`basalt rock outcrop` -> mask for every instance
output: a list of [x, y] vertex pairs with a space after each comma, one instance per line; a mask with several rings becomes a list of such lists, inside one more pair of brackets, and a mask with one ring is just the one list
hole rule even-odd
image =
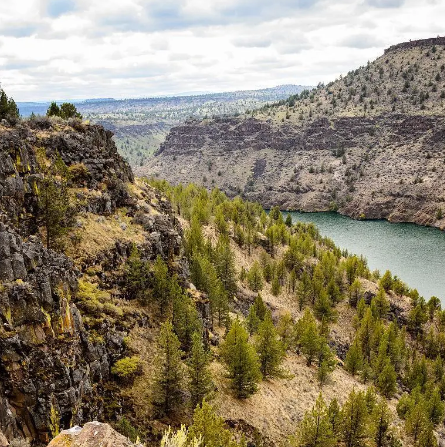
[[405, 221], [444, 228], [445, 194], [445, 65], [442, 58], [445, 53], [444, 37], [403, 43], [390, 48], [382, 57], [364, 67], [352, 71], [342, 78], [297, 98], [290, 98], [288, 102], [257, 111], [250, 116], [189, 121], [172, 129], [165, 142], [145, 167], [136, 169], [137, 174], [164, 178], [173, 183], [195, 182], [210, 187], [217, 186], [230, 195], [239, 195], [259, 202], [266, 207], [277, 205], [284, 209], [311, 211], [335, 210], [355, 218], [386, 219], [393, 221]]
[[[128, 237], [120, 240], [120, 234], [125, 235], [126, 225], [134, 225], [141, 229], [137, 243], [144, 258], [153, 260], [158, 254], [165, 258], [181, 255], [181, 230], [172, 216], [170, 205], [147, 186], [141, 186], [136, 196], [132, 192], [134, 179], [130, 167], [118, 154], [109, 132], [98, 126], [44, 119], [39, 121], [19, 124], [14, 127], [0, 126], [0, 430], [7, 439], [28, 438], [36, 445], [46, 445], [55, 431], [91, 420], [104, 419], [107, 404], [105, 388], [112, 364], [126, 353], [123, 341], [131, 325], [147, 325], [147, 317], [136, 312], [125, 318], [125, 324], [117, 318], [105, 317], [95, 322], [94, 335], [77, 298], [79, 276], [90, 267], [96, 269], [99, 287], [116, 288], [122, 280], [122, 265], [130, 254], [133, 246]], [[84, 215], [94, 222], [107, 219], [120, 229], [112, 246], [79, 260], [70, 258], [65, 254], [45, 248], [33, 218], [36, 210], [42, 161], [53, 159], [58, 153], [73, 174], [70, 183], [72, 194], [76, 199], [78, 216]], [[124, 213], [128, 224], [119, 223], [118, 218]], [[116, 213], [122, 206], [124, 211]]]

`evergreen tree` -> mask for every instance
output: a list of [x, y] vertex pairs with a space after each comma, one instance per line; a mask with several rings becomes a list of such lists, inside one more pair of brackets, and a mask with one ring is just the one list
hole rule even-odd
[[230, 247], [229, 240], [225, 237], [220, 237], [216, 245], [214, 253], [215, 267], [219, 278], [228, 294], [233, 295], [236, 291], [236, 279], [235, 260], [234, 255]]
[[249, 271], [247, 275], [247, 279], [249, 286], [250, 289], [255, 292], [261, 291], [263, 287], [263, 281], [262, 277], [261, 268], [258, 262], [259, 261], [255, 261]]
[[363, 288], [361, 283], [359, 279], [356, 278], [353, 282], [349, 287], [349, 304], [354, 307], [356, 307], [363, 294]]
[[369, 416], [366, 404], [365, 396], [363, 392], [356, 392], [354, 389], [349, 395], [347, 400], [343, 406], [342, 411], [342, 437], [346, 447], [363, 447], [367, 446], [369, 435], [368, 425], [369, 423]]
[[125, 273], [126, 289], [131, 298], [135, 298], [139, 299], [145, 304], [148, 300], [149, 272], [148, 263], [141, 260], [140, 253], [135, 244], [133, 244], [130, 254], [126, 262], [125, 269]]
[[196, 307], [190, 297], [184, 294], [175, 280], [173, 277], [170, 292], [174, 293], [172, 298], [173, 302], [173, 310], [172, 321], [174, 330], [181, 344], [181, 348], [188, 353], [192, 347], [193, 333], [202, 331], [202, 324], [197, 311]]
[[306, 412], [302, 421], [299, 426], [296, 437], [296, 441], [295, 445], [299, 447], [326, 447], [335, 446], [337, 442], [332, 426], [328, 410], [321, 394], [318, 397], [314, 406], [310, 412]]
[[12, 124], [16, 123], [19, 117], [19, 111], [15, 102], [12, 98], [8, 98], [4, 90], [0, 88], [0, 120], [5, 119]]
[[372, 413], [373, 432], [373, 436], [374, 442], [376, 447], [382, 447], [389, 446], [390, 436], [391, 413], [385, 400], [381, 399], [374, 409]]
[[329, 376], [335, 368], [337, 362], [336, 357], [334, 353], [326, 342], [327, 341], [320, 341], [320, 349], [318, 355], [318, 363], [317, 378], [321, 386], [327, 382]]
[[283, 344], [285, 350], [293, 348], [295, 344], [294, 323], [291, 314], [288, 312], [280, 316], [277, 327], [277, 332], [280, 337]]
[[66, 234], [72, 223], [73, 214], [70, 205], [70, 196], [68, 187], [67, 168], [63, 162], [59, 155], [48, 170], [46, 170], [44, 178], [40, 181], [38, 200], [38, 223], [44, 227], [46, 243], [47, 248], [55, 248], [59, 246], [61, 237]]
[[53, 101], [50, 105], [47, 111], [46, 115], [49, 116], [60, 116], [60, 108], [57, 104], [57, 103]]
[[387, 300], [385, 291], [382, 287], [378, 292], [376, 296], [372, 299], [371, 306], [372, 313], [375, 318], [386, 318], [388, 314], [390, 306], [389, 305], [389, 301]]
[[177, 407], [181, 405], [181, 396], [183, 381], [183, 366], [181, 360], [180, 342], [174, 333], [171, 321], [166, 321], [161, 327], [158, 343], [158, 352], [155, 363], [156, 364], [152, 403], [155, 407], [159, 415], [168, 415]]
[[237, 398], [245, 398], [257, 391], [257, 384], [261, 379], [261, 373], [259, 367], [259, 361], [255, 351], [248, 341], [248, 334], [241, 324], [238, 319], [234, 320], [228, 333], [220, 348], [220, 353], [228, 371], [228, 376], [231, 380], [232, 387]]
[[396, 382], [397, 376], [394, 367], [388, 358], [385, 363], [383, 368], [378, 376], [377, 381], [377, 386], [381, 393], [388, 398], [392, 397], [396, 390], [397, 386]]
[[264, 378], [265, 377], [275, 377], [280, 375], [281, 371], [280, 366], [285, 356], [285, 352], [283, 344], [279, 338], [276, 330], [272, 321], [271, 313], [267, 312], [264, 320], [259, 325], [255, 344], [260, 363], [260, 370]]
[[162, 316], [166, 308], [170, 303], [170, 276], [168, 271], [168, 267], [161, 257], [158, 255], [154, 264], [153, 269], [153, 289], [152, 291], [153, 297], [159, 306], [161, 314]]
[[381, 288], [383, 288], [385, 292], [389, 292], [389, 290], [391, 290], [393, 282], [393, 279], [390, 271], [388, 269], [381, 278], [379, 283]]
[[335, 437], [339, 436], [341, 431], [342, 419], [341, 409], [336, 398], [335, 398], [331, 400], [331, 401], [328, 408], [328, 415], [331, 426], [332, 431]]
[[362, 370], [363, 364], [363, 357], [361, 348], [359, 344], [356, 339], [349, 349], [346, 356], [345, 361], [345, 369], [353, 375], [355, 375]]
[[307, 361], [307, 365], [310, 366], [316, 357], [320, 347], [321, 339], [315, 318], [309, 309], [306, 309], [303, 316], [296, 324], [296, 332], [298, 345], [301, 347], [301, 350]]
[[237, 447], [238, 445], [233, 439], [231, 432], [225, 427], [224, 419], [216, 415], [214, 408], [209, 403], [204, 400], [201, 406], [197, 406], [194, 411], [193, 422], [189, 429], [188, 436], [189, 441], [195, 439], [201, 439], [200, 445], [207, 447]]
[[246, 321], [247, 328], [249, 332], [250, 335], [256, 333], [261, 322], [261, 321], [256, 312], [256, 309], [254, 305], [251, 305], [249, 309], [249, 313], [247, 318]]
[[198, 332], [195, 332], [192, 337], [192, 344], [190, 356], [187, 363], [189, 380], [189, 390], [191, 398], [191, 406], [194, 408], [202, 403], [203, 399], [212, 391], [213, 387], [212, 379], [209, 367], [211, 357], [209, 353], [205, 351], [202, 338]]

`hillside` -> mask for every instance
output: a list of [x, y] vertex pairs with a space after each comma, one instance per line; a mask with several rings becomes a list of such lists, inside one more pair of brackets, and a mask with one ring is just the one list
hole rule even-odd
[[[445, 383], [443, 374], [445, 315], [437, 299], [425, 300], [390, 273], [370, 272], [365, 259], [345, 253], [311, 225], [293, 224], [275, 208], [268, 215], [258, 203], [229, 198], [215, 188], [212, 192], [194, 185], [171, 186], [167, 182], [135, 178], [129, 166], [117, 152], [111, 133], [100, 126], [57, 118], [36, 118], [11, 125], [3, 119], [0, 133], [0, 443], [22, 446], [26, 437], [34, 446], [55, 445], [97, 445], [97, 433], [110, 445], [161, 445], [180, 446], [182, 423], [206, 446], [241, 447], [246, 445], [302, 447], [319, 415], [325, 425], [323, 445], [353, 446], [434, 446], [444, 437]], [[93, 420], [111, 424], [125, 439], [107, 426]], [[190, 438], [185, 445], [198, 445]]]
[[[293, 85], [283, 85], [277, 87], [254, 90], [190, 95], [127, 99], [122, 100], [108, 99], [88, 100], [75, 103], [77, 107], [84, 117], [94, 123], [100, 124], [114, 133], [114, 137], [119, 153], [133, 166], [141, 166], [159, 147], [164, 140], [170, 129], [191, 117], [202, 118], [208, 116], [241, 114], [245, 112], [279, 100], [283, 100], [292, 95], [300, 92], [308, 87]], [[18, 103], [20, 111], [24, 117], [28, 117], [31, 113], [45, 115], [50, 103]]]
[[282, 209], [298, 209], [306, 211], [335, 210], [355, 218], [383, 218], [393, 221], [406, 221], [443, 228], [444, 188], [445, 44], [444, 37], [404, 43], [391, 47], [378, 59], [325, 86], [321, 84], [314, 90], [290, 97], [287, 101], [259, 109], [242, 117], [220, 118], [190, 121], [172, 129], [154, 158], [136, 173], [164, 178], [174, 183], [193, 181], [208, 187], [217, 186], [232, 196], [239, 194], [268, 208], [278, 204]]

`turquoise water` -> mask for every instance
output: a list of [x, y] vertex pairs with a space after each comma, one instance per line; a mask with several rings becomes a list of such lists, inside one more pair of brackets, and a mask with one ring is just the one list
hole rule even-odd
[[405, 223], [390, 223], [386, 221], [357, 221], [335, 213], [305, 213], [291, 212], [293, 221], [312, 222], [318, 227], [322, 235], [330, 238], [342, 249], [346, 249], [351, 253], [366, 256], [370, 270], [378, 269], [383, 273], [388, 269], [412, 288], [416, 288], [427, 300], [433, 295], [439, 297], [445, 306], [445, 233], [437, 229]]

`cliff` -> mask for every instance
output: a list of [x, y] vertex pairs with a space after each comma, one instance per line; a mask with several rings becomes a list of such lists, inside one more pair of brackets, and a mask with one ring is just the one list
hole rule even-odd
[[[119, 389], [107, 393], [111, 365], [124, 355], [127, 349], [123, 341], [133, 327], [147, 324], [147, 314], [124, 305], [116, 288], [122, 281], [122, 267], [135, 243], [147, 259], [153, 259], [159, 254], [165, 257], [180, 255], [180, 229], [171, 217], [171, 209], [151, 188], [136, 186], [130, 167], [118, 154], [110, 133], [99, 126], [41, 118], [14, 126], [0, 125], [0, 431], [9, 439], [25, 437], [44, 444], [60, 429], [95, 419], [114, 418], [109, 406], [110, 399], [119, 401]], [[45, 249], [35, 217], [43, 165], [53, 159], [58, 153], [73, 174], [70, 183], [70, 194], [76, 210], [76, 221], [67, 238], [63, 253]], [[79, 280], [90, 286], [88, 302], [79, 299]], [[88, 282], [82, 277], [89, 270]], [[102, 301], [92, 301], [96, 294]]]
[[443, 38], [403, 43], [392, 47], [379, 59], [350, 73], [336, 81], [279, 104], [259, 110], [249, 116], [188, 122], [173, 129], [158, 152], [145, 167], [135, 170], [139, 174], [164, 178], [173, 183], [193, 181], [210, 187], [217, 186], [232, 196], [240, 194], [267, 207], [278, 205], [283, 209], [300, 209], [306, 211], [319, 211], [333, 209], [356, 218], [384, 218], [393, 221], [407, 221], [444, 228], [443, 212], [444, 168], [445, 149], [443, 145], [444, 129], [445, 67], [442, 61], [445, 50]]

